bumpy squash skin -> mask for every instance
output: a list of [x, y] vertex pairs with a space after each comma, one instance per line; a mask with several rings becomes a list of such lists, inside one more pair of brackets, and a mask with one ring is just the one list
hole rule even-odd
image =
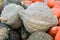
[[48, 34], [44, 32], [38, 32], [40, 31], [32, 33], [28, 39], [26, 40], [53, 40], [53, 38]]

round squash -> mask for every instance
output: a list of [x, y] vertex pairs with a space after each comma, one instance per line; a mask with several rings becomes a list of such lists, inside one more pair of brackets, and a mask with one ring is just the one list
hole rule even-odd
[[41, 2], [40, 4], [40, 2], [36, 2], [36, 3], [31, 4], [27, 9], [22, 12], [19, 12], [19, 15], [22, 20], [25, 27], [27, 31], [31, 33], [38, 30], [45, 31], [46, 31], [51, 27], [57, 25], [58, 23], [57, 17], [54, 16], [51, 11], [47, 5]]
[[48, 34], [44, 32], [34, 32], [34, 34], [33, 32], [27, 40], [53, 40], [53, 38]]
[[16, 29], [20, 27], [22, 25], [21, 20], [18, 15], [19, 10], [20, 11], [23, 11], [24, 10], [23, 7], [22, 7], [19, 5], [17, 5], [12, 3], [4, 7], [4, 9], [2, 11], [1, 15], [1, 19], [3, 18], [7, 19], [7, 21], [1, 20], [2, 24], [3, 23], [13, 26], [10, 28]]
[[7, 26], [7, 25], [0, 22], [0, 40], [4, 40], [8, 38], [10, 36], [8, 34], [10, 30], [9, 26]]

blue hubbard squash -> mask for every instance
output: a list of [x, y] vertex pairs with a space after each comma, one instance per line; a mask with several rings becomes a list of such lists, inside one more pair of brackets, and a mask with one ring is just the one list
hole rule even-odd
[[19, 12], [19, 15], [23, 22], [24, 26], [28, 32], [32, 33], [33, 32], [40, 30], [41, 31], [47, 31], [49, 28], [54, 26], [58, 24], [58, 20], [57, 17], [54, 16], [51, 10], [45, 3], [40, 2], [36, 2], [32, 4], [27, 8], [27, 9], [22, 12]]
[[28, 39], [26, 40], [53, 40], [53, 38], [48, 34], [44, 32], [39, 31], [41, 32], [38, 31], [33, 33], [32, 33]]
[[[1, 15], [1, 19], [4, 18], [6, 19], [2, 20], [1, 21], [1, 22], [12, 26], [12, 27], [10, 28], [15, 29], [19, 28], [22, 24], [21, 20], [18, 15], [19, 10], [20, 11], [23, 11], [24, 9], [22, 6], [11, 3], [11, 4], [8, 5], [4, 7], [4, 9], [2, 11]], [[5, 21], [3, 20], [7, 19], [7, 21]]]

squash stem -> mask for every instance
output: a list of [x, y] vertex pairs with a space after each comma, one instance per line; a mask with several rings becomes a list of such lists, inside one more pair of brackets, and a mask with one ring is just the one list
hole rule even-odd
[[7, 22], [8, 19], [4, 17], [0, 17], [0, 20], [2, 20], [6, 22]]

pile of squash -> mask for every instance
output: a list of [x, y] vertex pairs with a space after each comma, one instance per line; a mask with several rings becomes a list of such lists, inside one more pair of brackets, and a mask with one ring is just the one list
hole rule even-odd
[[0, 40], [60, 40], [60, 1], [58, 0], [0, 0], [0, 5], [1, 3], [0, 7], [1, 5], [0, 10], [1, 8], [0, 15]]
[[51, 28], [50, 29], [48, 32], [54, 39], [55, 40], [60, 40], [60, 0], [48, 0], [48, 3], [47, 4], [53, 13], [57, 18], [58, 20], [58, 24], [55, 26]]

